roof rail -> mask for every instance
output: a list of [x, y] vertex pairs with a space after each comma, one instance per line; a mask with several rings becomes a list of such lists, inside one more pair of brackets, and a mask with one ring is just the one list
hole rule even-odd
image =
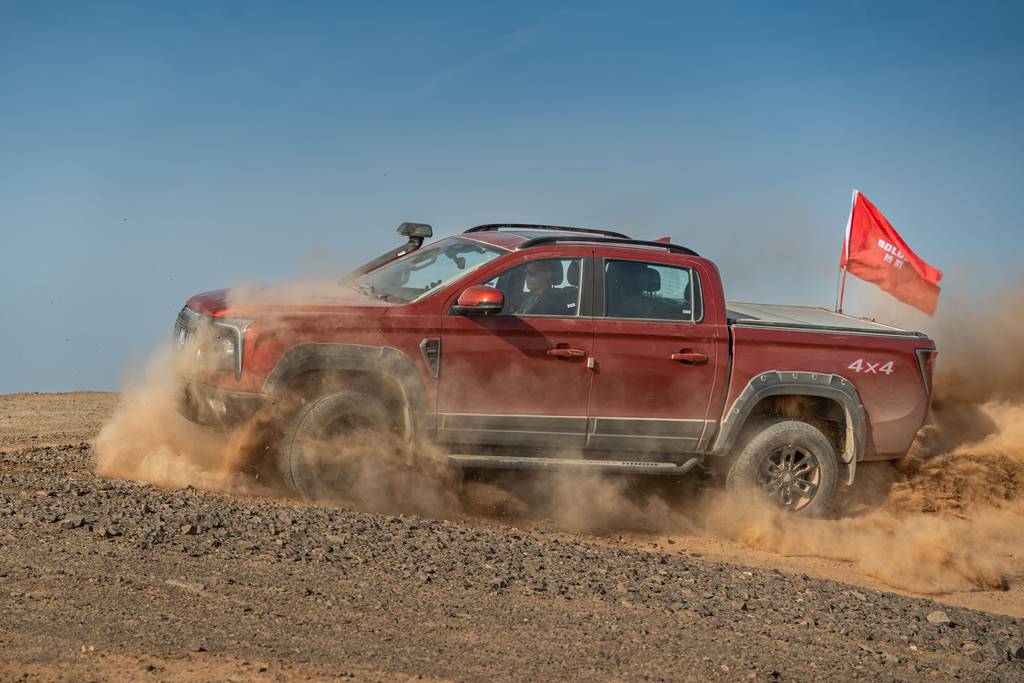
[[665, 242], [660, 242], [637, 240], [626, 238], [609, 237], [563, 236], [546, 236], [530, 239], [518, 245], [517, 250], [538, 246], [568, 242], [581, 242], [609, 244], [619, 244], [627, 246], [635, 246], [654, 247], [664, 249], [672, 253], [684, 254], [699, 257], [698, 253], [686, 247]]
[[585, 228], [532, 224], [501, 223], [499, 224], [489, 224], [481, 225], [467, 229], [464, 233], [469, 233], [491, 231], [497, 231], [503, 229], [517, 229], [561, 231], [579, 233], [588, 233], [604, 235], [610, 237], [625, 239], [629, 239], [628, 236], [622, 233], [605, 229], [595, 228]]

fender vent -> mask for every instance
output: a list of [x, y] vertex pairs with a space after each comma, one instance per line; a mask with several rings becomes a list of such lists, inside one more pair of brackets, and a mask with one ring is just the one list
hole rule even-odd
[[439, 375], [441, 343], [439, 338], [424, 338], [420, 343], [419, 347], [424, 361], [431, 376], [436, 379]]

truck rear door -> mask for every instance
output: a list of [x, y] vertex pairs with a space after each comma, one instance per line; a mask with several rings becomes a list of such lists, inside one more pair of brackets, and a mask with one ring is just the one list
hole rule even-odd
[[[589, 404], [587, 447], [591, 458], [622, 453], [677, 454], [703, 451], [715, 430], [718, 415], [709, 416], [713, 398], [722, 392], [728, 370], [728, 332], [718, 314], [721, 307], [709, 300], [719, 288], [717, 274], [704, 266], [702, 260], [666, 253], [619, 252], [622, 256], [595, 257], [595, 359]], [[702, 283], [713, 283], [715, 288], [702, 291]]]

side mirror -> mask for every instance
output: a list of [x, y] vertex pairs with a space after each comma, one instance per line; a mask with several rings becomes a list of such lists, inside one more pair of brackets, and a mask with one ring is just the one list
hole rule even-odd
[[465, 289], [460, 295], [452, 310], [457, 314], [467, 316], [493, 315], [501, 312], [504, 306], [504, 297], [502, 292], [495, 288], [484, 285], [476, 285]]
[[400, 235], [411, 238], [416, 238], [423, 239], [432, 237], [432, 227], [427, 224], [404, 222], [398, 228], [396, 232]]

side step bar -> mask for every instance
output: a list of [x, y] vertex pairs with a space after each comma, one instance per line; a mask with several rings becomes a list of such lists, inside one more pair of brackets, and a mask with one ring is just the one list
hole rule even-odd
[[664, 462], [594, 460], [559, 458], [495, 456], [450, 454], [447, 461], [455, 467], [486, 469], [553, 470], [576, 470], [632, 474], [682, 475], [700, 464], [701, 458], [694, 457], [681, 464]]

